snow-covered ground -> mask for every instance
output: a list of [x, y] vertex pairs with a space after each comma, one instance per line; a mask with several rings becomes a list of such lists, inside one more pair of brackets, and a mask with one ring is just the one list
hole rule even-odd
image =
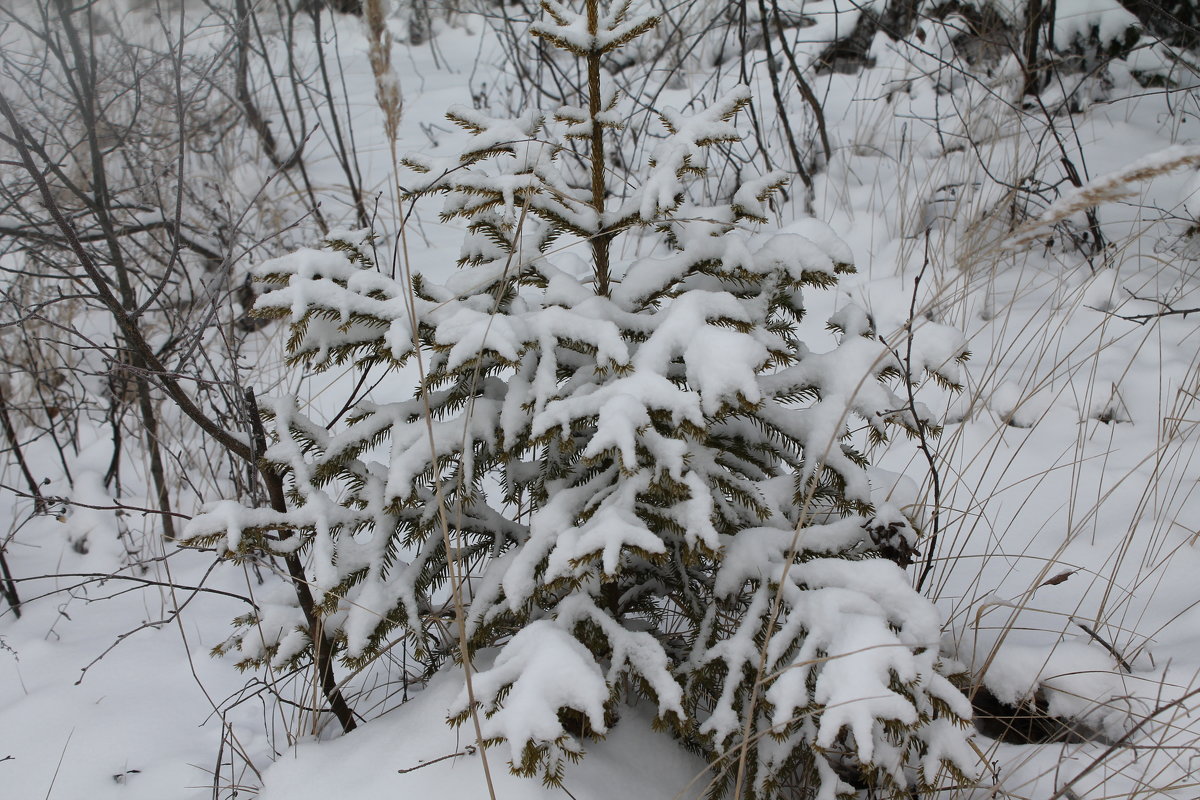
[[[968, 76], [944, 29], [930, 24], [918, 44], [876, 40], [873, 69], [810, 76], [826, 116], [834, 156], [815, 178], [810, 213], [830, 224], [852, 249], [858, 272], [807, 301], [815, 342], [827, 317], [852, 303], [866, 310], [886, 342], [903, 355], [913, 307], [912, 352], [933, 360], [954, 328], [965, 333], [971, 353], [961, 393], [923, 385], [918, 398], [944, 415], [944, 432], [933, 442], [940, 492], [936, 508], [928, 463], [917, 442], [900, 437], [871, 451], [879, 467], [909, 476], [896, 496], [939, 533], [924, 589], [944, 616], [946, 646], [995, 697], [1012, 704], [1038, 697], [1051, 713], [1086, 723], [1089, 741], [1015, 746], [977, 737], [983, 787], [951, 796], [1024, 798], [1197, 797], [1200, 768], [1200, 453], [1200, 317], [1176, 312], [1200, 306], [1200, 252], [1190, 234], [1199, 206], [1196, 162], [1170, 162], [1193, 151], [1172, 151], [1130, 172], [1139, 159], [1197, 141], [1200, 112], [1191, 88], [1145, 90], [1129, 70], [1155, 57], [1149, 49], [1111, 67], [1105, 80], [1088, 82], [1077, 114], [1055, 118], [1052, 132], [1039, 108], [1009, 109], [1019, 72], [1012, 59], [1000, 61], [989, 77]], [[307, 675], [242, 673], [208, 653], [230, 636], [229, 622], [280, 589], [282, 578], [159, 541], [151, 517], [113, 510], [101, 483], [110, 447], [98, 422], [65, 481], [51, 442], [36, 441], [25, 454], [52, 482], [43, 492], [87, 504], [32, 517], [33, 502], [5, 491], [0, 498], [10, 523], [4, 549], [24, 601], [22, 618], [0, 618], [0, 795], [15, 798], [268, 798], [481, 797], [489, 790], [470, 724], [453, 730], [444, 721], [461, 688], [461, 673], [450, 669], [425, 687], [409, 685], [401, 651], [348, 683], [365, 724], [345, 738], [309, 710], [319, 697]], [[483, 21], [462, 14], [427, 46], [394, 50], [405, 105], [399, 149], [435, 155], [451, 136], [441, 116], [452, 103], [470, 104], [502, 57]], [[698, 796], [707, 782], [704, 763], [649, 727], [650, 713], [633, 708], [563, 781], [572, 798]], [[359, 22], [343, 17], [336, 26], [362, 170], [374, 192], [390, 192], [390, 163]], [[1073, 247], [1058, 227], [1033, 222], [1061, 192], [1022, 179], [1062, 180], [1065, 158], [1089, 183], [1107, 248]], [[445, 275], [457, 257], [458, 232], [429, 213], [414, 226], [423, 262]], [[487, 751], [496, 798], [510, 800], [567, 795], [507, 774], [503, 747]], [[350, 373], [288, 379], [315, 402], [337, 407]], [[279, 375], [282, 329], [269, 327], [253, 344], [265, 374]], [[657, 101], [681, 106], [706, 76], [699, 67]], [[752, 87], [760, 108], [769, 109], [771, 86], [761, 68]], [[785, 227], [804, 215], [797, 190], [778, 220]], [[339, 176], [329, 160], [312, 159], [318, 186]], [[16, 465], [7, 464], [3, 484], [20, 486]], [[1089, 228], [1079, 212], [1067, 218], [1076, 234]], [[122, 504], [149, 507], [153, 499], [124, 495]], [[1047, 89], [1047, 107], [1069, 88]], [[808, 119], [795, 96], [795, 120]]]

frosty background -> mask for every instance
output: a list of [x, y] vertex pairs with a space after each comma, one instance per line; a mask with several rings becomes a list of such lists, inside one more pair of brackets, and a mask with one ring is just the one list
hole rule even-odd
[[1196, 796], [1196, 438], [1197, 10], [1185, 2], [656, 2], [597, 8], [613, 48], [593, 55], [586, 4], [370, 2], [361, 16], [313, 2], [12, 2], [0, 11], [0, 260], [3, 271], [3, 614], [0, 618], [0, 775], [15, 797], [370, 797], [407, 791], [451, 796], [897, 796], [1046, 798]]

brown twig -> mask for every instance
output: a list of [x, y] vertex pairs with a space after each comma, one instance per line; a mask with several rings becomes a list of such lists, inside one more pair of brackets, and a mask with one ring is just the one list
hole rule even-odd
[[[314, 667], [330, 708], [346, 733], [358, 727], [355, 716], [337, 684], [333, 670], [333, 649], [324, 636], [322, 621], [314, 600], [302, 562], [296, 551], [284, 555], [285, 564], [306, 622], [313, 649]], [[274, 466], [265, 460], [266, 434], [253, 390], [248, 388], [244, 394], [253, 433], [254, 451], [259, 472], [267, 489], [270, 504], [273, 510], [283, 513], [288, 510], [282, 477]], [[287, 539], [294, 535], [294, 531], [286, 530], [281, 535], [280, 539]]]
[[783, 128], [784, 136], [791, 154], [795, 170], [807, 188], [811, 190], [813, 185], [812, 176], [806, 168], [794, 136], [779, 82], [779, 70], [774, 57], [771, 34], [769, 28], [767, 7], [764, 0], [758, 0], [760, 15], [760, 21], [767, 58], [767, 65], [773, 96], [777, 111], [777, 117]]
[[1127, 673], [1132, 673], [1132, 668], [1128, 661], [1115, 649], [1115, 647], [1104, 639], [1091, 627], [1072, 616], [1070, 621], [1085, 632], [1096, 642], [1105, 648], [1116, 660], [1121, 668]]
[[472, 745], [466, 745], [463, 750], [449, 754], [424, 762], [412, 767], [398, 769], [397, 772], [401, 774], [406, 774], [432, 765], [450, 759], [469, 755], [473, 755], [477, 752], [477, 748]]
[[1189, 314], [1200, 313], [1200, 307], [1182, 308], [1175, 308], [1171, 303], [1157, 298], [1145, 297], [1136, 294], [1126, 289], [1131, 299], [1153, 303], [1159, 306], [1163, 310], [1141, 314], [1125, 315], [1112, 312], [1106, 312], [1117, 318], [1143, 325], [1153, 320], [1173, 316], [1180, 316], [1186, 318]]
[[[35, 512], [44, 511], [46, 502], [41, 495], [39, 485], [32, 473], [25, 458], [10, 417], [4, 391], [0, 388], [0, 422], [15, 458], [30, 488], [30, 492], [35, 502]], [[12, 573], [2, 546], [0, 546], [0, 591], [18, 619], [21, 615], [21, 602]]]
[[917, 592], [921, 591], [933, 568], [935, 554], [940, 532], [940, 518], [942, 487], [940, 473], [931, 447], [928, 440], [927, 424], [917, 415], [917, 406], [912, 379], [912, 347], [919, 287], [930, 262], [929, 248], [930, 234], [928, 228], [925, 233], [925, 252], [923, 264], [914, 281], [907, 326], [906, 349], [904, 360], [905, 372], [903, 379], [906, 389], [909, 409], [913, 417], [920, 449], [930, 471], [931, 488], [933, 493], [933, 507], [931, 515], [931, 532], [925, 545], [926, 549], [924, 564], [915, 586]]
[[191, 520], [191, 516], [184, 513], [118, 503], [107, 505], [91, 504], [56, 495], [47, 495], [27, 493], [6, 484], [0, 483], [0, 489], [12, 492], [17, 497], [33, 499], [41, 504], [37, 509], [37, 513], [48, 513], [54, 505], [72, 506], [94, 510], [128, 512], [158, 515], [167, 515], [185, 520]]

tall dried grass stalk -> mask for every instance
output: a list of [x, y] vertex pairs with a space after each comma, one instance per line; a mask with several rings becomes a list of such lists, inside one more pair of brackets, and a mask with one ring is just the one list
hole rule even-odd
[[392, 68], [391, 59], [392, 36], [387, 26], [386, 8], [389, 0], [364, 0], [363, 15], [367, 28], [369, 48], [368, 54], [375, 81], [377, 104], [384, 114], [385, 132], [390, 142], [396, 140], [403, 109], [403, 102], [398, 77]]
[[1128, 198], [1137, 194], [1139, 184], [1155, 177], [1167, 174], [1183, 167], [1200, 165], [1200, 146], [1172, 146], [1138, 160], [1123, 168], [1097, 178], [1072, 191], [1065, 193], [1045, 210], [1037, 219], [1020, 229], [1006, 244], [1010, 248], [1025, 246], [1042, 237], [1050, 227], [1078, 213], [1100, 205]]
[[[399, 249], [392, 257], [400, 264], [413, 325], [412, 334], [420, 387], [427, 386], [425, 364], [421, 354], [415, 308], [416, 298], [407, 237], [406, 215], [401, 207], [403, 192], [399, 184], [400, 162], [397, 151], [403, 104], [398, 77], [392, 68], [391, 57], [392, 37], [386, 23], [386, 0], [363, 0], [363, 15], [367, 28], [369, 48], [368, 54], [376, 85], [376, 101], [384, 116], [384, 128], [390, 150], [393, 178], [392, 192], [397, 228], [394, 245]], [[497, 798], [487, 752], [487, 743], [483, 737], [473, 685], [474, 669], [466, 631], [465, 587], [467, 575], [450, 559], [449, 564], [451, 599], [455, 608], [459, 659], [461, 664], [487, 795], [492, 800]], [[441, 525], [444, 544], [447, 553], [454, 551], [457, 544], [452, 538], [447, 505], [441, 482], [435, 484], [437, 512]], [[425, 405], [427, 431], [430, 447], [434, 449], [434, 435], [429, 397], [422, 388]]]

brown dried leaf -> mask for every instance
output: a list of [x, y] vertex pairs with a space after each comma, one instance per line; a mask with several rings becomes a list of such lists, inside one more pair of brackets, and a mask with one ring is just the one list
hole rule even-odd
[[1072, 569], [1070, 570], [1066, 570], [1046, 580], [1037, 587], [1040, 588], [1047, 586], [1058, 585], [1064, 582], [1078, 571], [1077, 569]]

